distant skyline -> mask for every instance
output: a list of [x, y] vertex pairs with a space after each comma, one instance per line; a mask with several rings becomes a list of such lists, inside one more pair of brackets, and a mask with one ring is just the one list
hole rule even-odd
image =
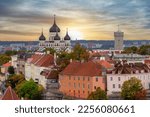
[[48, 32], [53, 23], [53, 15], [56, 14], [56, 20], [59, 27], [61, 28], [62, 36], [64, 36], [67, 28], [69, 29], [69, 33], [73, 38], [90, 40], [94, 39], [105, 40], [110, 40], [114, 39], [113, 33], [118, 30], [118, 24], [120, 25], [120, 29], [125, 33], [125, 39], [150, 39], [150, 0], [0, 0], [0, 40], [18, 40], [22, 41], [23, 40], [28, 41], [37, 40], [39, 37], [43, 28], [44, 33], [47, 39], [49, 35]]

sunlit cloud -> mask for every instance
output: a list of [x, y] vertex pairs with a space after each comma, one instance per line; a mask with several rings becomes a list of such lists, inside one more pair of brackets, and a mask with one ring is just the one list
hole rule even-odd
[[120, 24], [121, 30], [125, 32], [125, 39], [150, 39], [150, 34], [149, 36], [150, 28], [150, 0], [84, 0], [86, 1], [80, 0], [27, 0], [29, 1], [23, 0], [1, 0], [0, 3], [0, 40], [37, 40], [43, 27], [45, 37], [48, 37], [49, 33], [48, 31], [53, 23], [53, 15], [56, 14], [57, 22], [58, 26], [60, 27], [62, 32], [62, 36], [64, 36], [66, 32], [66, 28], [70, 29], [70, 34], [74, 36], [76, 32], [77, 37], [73, 36], [73, 38], [86, 39], [90, 40], [95, 39], [104, 40], [109, 39], [113, 39], [113, 32], [117, 30], [117, 25]]

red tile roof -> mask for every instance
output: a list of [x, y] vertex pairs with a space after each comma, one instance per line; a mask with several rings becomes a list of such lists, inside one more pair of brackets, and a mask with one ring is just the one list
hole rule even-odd
[[6, 90], [4, 94], [1, 99], [2, 100], [19, 100], [18, 96], [17, 95], [13, 89], [9, 86]]
[[109, 69], [113, 68], [113, 67], [110, 63], [105, 60], [101, 60], [97, 62], [100, 63], [104, 68]]
[[100, 76], [102, 75], [101, 70], [101, 65], [97, 63], [92, 61], [87, 61], [89, 62], [80, 63], [82, 62], [73, 62], [68, 65], [60, 74], [64, 75], [68, 75], [81, 76]]
[[2, 65], [3, 67], [7, 67], [11, 66], [11, 62], [8, 62]]
[[30, 63], [31, 63], [37, 66], [44, 67], [48, 67], [52, 65], [54, 65], [54, 57], [50, 54], [43, 55], [37, 54], [34, 55], [30, 58], [32, 59]]

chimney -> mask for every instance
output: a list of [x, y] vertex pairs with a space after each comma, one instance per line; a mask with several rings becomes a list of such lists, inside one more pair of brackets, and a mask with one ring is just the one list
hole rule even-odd
[[72, 61], [74, 60], [70, 59], [70, 63], [74, 62]]
[[54, 55], [54, 64], [56, 65], [57, 56], [55, 52]]
[[50, 51], [47, 51], [47, 54], [50, 54]]

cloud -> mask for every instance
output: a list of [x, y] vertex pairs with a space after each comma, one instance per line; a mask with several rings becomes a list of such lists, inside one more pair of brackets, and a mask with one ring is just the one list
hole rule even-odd
[[[47, 28], [49, 28], [53, 21], [53, 14], [56, 14], [58, 19], [57, 21], [60, 26], [64, 28], [69, 27], [75, 27], [82, 31], [86, 33], [86, 38], [91, 35], [93, 35], [93, 38], [98, 37], [96, 38], [101, 38], [101, 35], [94, 37], [94, 35], [99, 35], [95, 33], [107, 34], [111, 36], [108, 37], [111, 38], [113, 31], [117, 29], [117, 25], [120, 24], [122, 29], [126, 34], [128, 39], [135, 38], [139, 38], [134, 33], [138, 33], [142, 38], [147, 37], [145, 38], [150, 38], [148, 33], [146, 33], [150, 31], [150, 0], [83, 0], [45, 0], [27, 0], [29, 1], [23, 0], [0, 0], [0, 21], [1, 33], [8, 34], [17, 34], [22, 36], [31, 31], [31, 35], [38, 32], [37, 30], [41, 29], [44, 25]], [[22, 30], [15, 29], [21, 26]], [[11, 28], [11, 31], [7, 30]]]

